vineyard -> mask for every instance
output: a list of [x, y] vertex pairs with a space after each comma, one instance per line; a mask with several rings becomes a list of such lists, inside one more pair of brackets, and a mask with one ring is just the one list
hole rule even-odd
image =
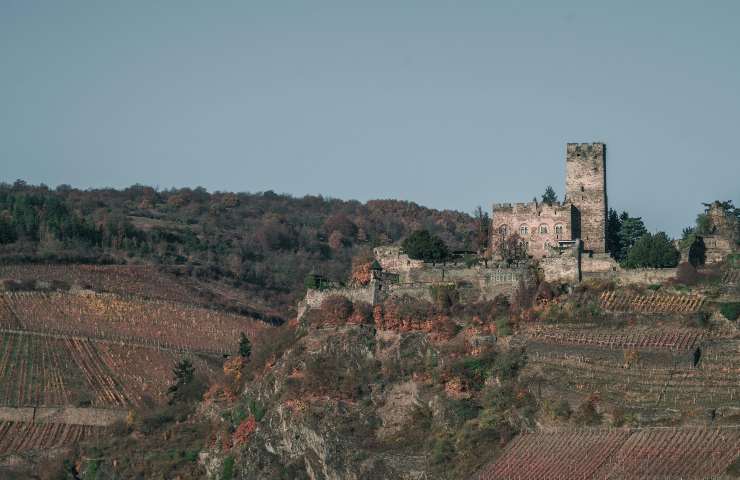
[[[171, 369], [182, 355], [176, 353], [149, 348], [131, 346], [71, 337], [59, 338], [43, 335], [3, 333], [0, 339], [0, 405], [17, 407], [26, 406], [86, 405], [96, 407], [117, 408], [140, 404], [146, 396], [156, 401], [163, 402], [172, 376]], [[191, 356], [196, 373], [211, 378], [218, 369], [208, 361], [197, 356]]]
[[31, 449], [46, 450], [62, 447], [69, 447], [93, 436], [103, 430], [99, 427], [54, 423], [0, 422], [0, 455], [23, 452]]
[[7, 330], [21, 330], [100, 339], [106, 339], [170, 349], [222, 354], [234, 352], [241, 332], [251, 336], [266, 326], [261, 322], [246, 317], [195, 306], [160, 300], [144, 300], [133, 297], [124, 297], [113, 294], [84, 294], [25, 292], [0, 293], [0, 328]]
[[600, 299], [601, 308], [610, 311], [618, 311], [655, 314], [669, 314], [673, 313], [682, 314], [687, 314], [697, 312], [702, 305], [704, 298], [697, 295], [690, 295], [670, 294], [654, 292], [647, 295], [643, 295], [622, 291], [606, 291], [601, 294]]
[[479, 475], [479, 480], [507, 479], [644, 479], [697, 479], [712, 478], [724, 474], [726, 469], [740, 454], [740, 428], [656, 428], [652, 429], [618, 430], [580, 430], [522, 434], [509, 444], [500, 458]]
[[678, 351], [691, 349], [701, 341], [703, 334], [700, 330], [684, 329], [679, 329], [648, 331], [632, 331], [628, 333], [596, 332], [581, 330], [570, 330], [555, 328], [540, 328], [531, 332], [530, 337], [538, 341], [560, 345], [588, 345], [606, 348], [629, 349], [662, 349]]
[[42, 265], [24, 264], [22, 265], [0, 265], [0, 279], [9, 279], [25, 282], [34, 282], [40, 279], [47, 282], [59, 282], [66, 285], [92, 289], [99, 291], [124, 295], [134, 295], [144, 298], [168, 300], [176, 302], [189, 303], [195, 301], [193, 291], [151, 266], [127, 265]]
[[[125, 395], [134, 404], [140, 404], [147, 398], [162, 402], [167, 398], [167, 390], [171, 383], [173, 365], [179, 360], [180, 356], [171, 352], [143, 347], [100, 342], [96, 344], [97, 351], [104, 365], [110, 370], [121, 385], [125, 386]], [[212, 378], [221, 370], [219, 362], [207, 357], [189, 356], [197, 373], [207, 378]]]
[[693, 368], [690, 362], [659, 367], [655, 367], [655, 362], [642, 362], [639, 357], [643, 352], [638, 353], [635, 363], [626, 368], [622, 352], [618, 352], [611, 359], [593, 354], [580, 354], [568, 348], [546, 352], [535, 348], [531, 349], [528, 368], [538, 371], [552, 382], [551, 386], [559, 395], [578, 394], [582, 396], [597, 392], [603, 401], [629, 408], [671, 407], [689, 411], [737, 404], [740, 393], [740, 385], [737, 380], [740, 376], [740, 343], [736, 340], [716, 340], [702, 344], [703, 353], [698, 368]]

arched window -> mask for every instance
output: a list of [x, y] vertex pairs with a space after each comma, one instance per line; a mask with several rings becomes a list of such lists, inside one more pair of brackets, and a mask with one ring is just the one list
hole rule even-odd
[[548, 233], [548, 229], [547, 225], [542, 224], [539, 228], [539, 233], [542, 234], [546, 234]]
[[521, 225], [519, 231], [521, 236], [529, 235], [528, 234], [528, 226], [526, 225]]
[[563, 225], [559, 224], [555, 225], [555, 232], [557, 236], [559, 236], [563, 235]]
[[500, 235], [505, 236], [507, 236], [508, 232], [508, 226], [506, 225], [501, 225], [498, 230]]

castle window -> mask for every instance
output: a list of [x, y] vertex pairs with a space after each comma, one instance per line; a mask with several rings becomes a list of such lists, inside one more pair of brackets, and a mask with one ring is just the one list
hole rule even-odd
[[519, 229], [520, 235], [522, 235], [523, 236], [528, 234], [528, 227], [527, 225], [524, 225], [520, 226], [520, 231]]
[[563, 234], [563, 225], [558, 224], [558, 225], [555, 226], [555, 232], [557, 236], [559, 236]]
[[583, 191], [584, 193], [584, 187], [582, 184], [580, 188], [582, 193]]
[[542, 234], [547, 234], [548, 232], [548, 230], [547, 225], [541, 225], [539, 228], [539, 233]]
[[499, 228], [499, 234], [503, 236], [506, 236], [508, 233], [508, 229], [507, 225], [501, 225]]

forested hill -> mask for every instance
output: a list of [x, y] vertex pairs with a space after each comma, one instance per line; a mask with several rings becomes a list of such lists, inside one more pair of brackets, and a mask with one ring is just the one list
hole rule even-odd
[[413, 230], [424, 228], [438, 235], [452, 248], [475, 249], [477, 224], [469, 214], [429, 209], [411, 202], [392, 200], [375, 200], [365, 203], [312, 196], [297, 198], [272, 192], [252, 193], [207, 192], [204, 188], [160, 190], [147, 186], [135, 185], [122, 190], [106, 189], [79, 190], [65, 185], [53, 189], [17, 181], [13, 184], [0, 183], [0, 263], [109, 263], [154, 264], [186, 275], [199, 284], [217, 285], [247, 295], [253, 303], [286, 314], [303, 292], [304, 277], [312, 271], [341, 282], [348, 277], [353, 257], [366, 255], [372, 247], [397, 242]]

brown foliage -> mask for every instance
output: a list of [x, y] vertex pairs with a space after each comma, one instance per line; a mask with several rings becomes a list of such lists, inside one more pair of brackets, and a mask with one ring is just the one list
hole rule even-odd
[[678, 265], [676, 273], [676, 281], [681, 284], [688, 286], [692, 286], [697, 284], [699, 280], [700, 276], [695, 267], [688, 262], [684, 262]]

